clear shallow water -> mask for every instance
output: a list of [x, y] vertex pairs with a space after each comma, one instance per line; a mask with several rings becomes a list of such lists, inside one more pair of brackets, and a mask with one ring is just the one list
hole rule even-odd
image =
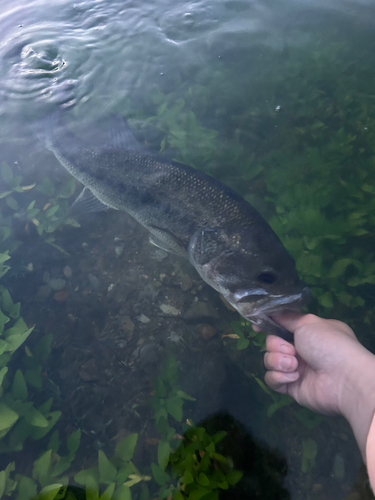
[[[103, 120], [111, 113], [123, 115], [150, 149], [206, 171], [237, 189], [265, 215], [296, 259], [299, 271], [313, 289], [316, 299], [309, 310], [350, 322], [363, 343], [374, 350], [374, 176], [375, 109], [374, 104], [374, 32], [375, 12], [371, 2], [264, 3], [236, 2], [87, 2], [21, 3], [0, 9], [0, 136], [2, 159], [11, 169], [2, 168], [2, 193], [19, 186], [37, 186], [2, 197], [2, 251], [11, 249], [10, 271], [1, 279], [15, 301], [21, 301], [21, 314], [28, 326], [37, 325], [25, 344], [12, 357], [4, 387], [5, 402], [20, 417], [1, 441], [1, 468], [15, 460], [15, 474], [33, 477], [38, 491], [51, 484], [86, 484], [76, 473], [98, 464], [98, 449], [112, 459], [117, 444], [130, 434], [139, 434], [134, 460], [141, 474], [154, 476], [131, 487], [132, 498], [147, 498], [146, 484], [153, 499], [161, 494], [150, 465], [157, 464], [172, 438], [155, 424], [163, 403], [168, 406], [168, 422], [180, 435], [187, 429], [178, 420], [190, 418], [198, 425], [219, 412], [229, 412], [236, 421], [220, 416], [205, 425], [211, 433], [225, 429], [231, 437], [222, 452], [236, 458], [235, 468], [245, 473], [237, 498], [250, 498], [254, 488], [261, 498], [346, 498], [353, 488], [364, 499], [365, 479], [357, 476], [361, 461], [347, 425], [336, 419], [318, 419], [266, 393], [253, 378], [263, 379], [260, 348], [252, 343], [244, 350], [238, 350], [236, 340], [224, 336], [232, 333], [249, 334], [211, 289], [207, 289], [189, 267], [172, 256], [166, 257], [148, 244], [146, 235], [126, 214], [94, 214], [78, 218], [80, 229], [60, 222], [79, 190], [32, 133], [57, 104], [70, 107], [71, 125], [80, 134], [86, 128], [94, 141], [101, 141]], [[101, 471], [92, 473], [102, 492], [120, 478], [103, 473], [103, 454], [99, 455]], [[172, 365], [161, 383], [155, 381], [170, 354], [181, 363], [179, 380]], [[80, 428], [82, 437], [75, 461], [65, 441]], [[60, 417], [47, 436], [41, 438], [45, 414], [48, 421]], [[13, 406], [18, 401], [31, 402], [41, 412], [30, 417], [30, 409]], [[181, 403], [175, 392], [182, 389], [197, 400]], [[13, 382], [18, 368], [26, 379], [27, 396], [21, 381]], [[65, 460], [67, 468], [56, 469], [57, 455]], [[38, 472], [34, 465], [39, 456], [46, 457]], [[32, 497], [16, 489], [15, 499]], [[51, 409], [40, 406], [53, 396]], [[217, 333], [210, 341], [206, 339], [212, 327]], [[34, 485], [24, 480], [26, 490], [33, 492]], [[196, 311], [195, 298], [205, 310]], [[156, 404], [149, 404], [156, 388]]]

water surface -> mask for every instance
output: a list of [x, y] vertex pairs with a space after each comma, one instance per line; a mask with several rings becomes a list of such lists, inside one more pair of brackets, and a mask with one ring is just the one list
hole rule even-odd
[[[265, 216], [295, 258], [299, 272], [315, 292], [310, 311], [349, 322], [362, 342], [374, 351], [374, 316], [375, 134], [374, 7], [371, 1], [326, 2], [175, 1], [104, 1], [15, 2], [0, 7], [0, 74], [1, 252], [10, 251], [9, 269], [1, 281], [15, 302], [20, 302], [25, 328], [35, 326], [24, 344], [0, 364], [8, 367], [1, 402], [16, 413], [0, 442], [2, 470], [14, 461], [14, 498], [26, 499], [55, 483], [103, 491], [116, 482], [116, 498], [129, 498], [127, 487], [120, 489], [130, 472], [143, 478], [131, 488], [132, 499], [167, 498], [178, 478], [162, 479], [163, 452], [176, 448], [174, 434], [181, 435], [188, 429], [186, 418], [212, 433], [225, 429], [230, 435], [220, 451], [234, 459], [234, 468], [244, 473], [235, 491], [222, 489], [220, 498], [241, 498], [344, 499], [353, 491], [365, 499], [366, 483], [356, 445], [347, 424], [339, 419], [320, 418], [263, 389], [262, 337], [254, 335], [186, 263], [149, 245], [147, 233], [125, 214], [108, 212], [67, 219], [67, 208], [81, 190], [34, 135], [39, 126], [49, 127], [47, 118], [58, 105], [66, 108], [71, 128], [97, 144], [104, 138], [104, 121], [113, 113], [127, 118], [137, 138], [154, 151], [207, 172], [240, 192]], [[121, 467], [114, 457], [116, 445], [136, 434], [139, 439], [125, 479], [116, 475], [103, 457], [110, 457], [118, 475]], [[2, 299], [2, 309], [15, 323], [18, 314]], [[168, 428], [155, 424], [165, 410]], [[88, 479], [81, 471], [97, 466]], [[196, 400], [181, 399], [181, 389]]]

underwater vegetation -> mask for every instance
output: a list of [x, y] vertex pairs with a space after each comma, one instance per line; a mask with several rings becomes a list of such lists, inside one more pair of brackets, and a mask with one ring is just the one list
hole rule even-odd
[[[240, 61], [228, 58], [196, 72], [194, 78], [171, 89], [158, 86], [144, 96], [143, 108], [132, 109], [131, 101], [123, 102], [123, 113], [143, 121], [139, 131], [146, 136], [151, 127], [157, 131], [150, 145], [185, 163], [204, 170], [235, 188], [262, 212], [296, 260], [299, 273], [312, 289], [316, 300], [310, 310], [326, 317], [335, 317], [350, 323], [364, 343], [374, 348], [375, 222], [375, 109], [370, 81], [375, 75], [372, 60], [356, 62], [353, 49], [327, 39], [323, 49], [316, 44], [308, 53], [303, 46], [291, 48], [280, 56], [264, 49], [262, 59], [254, 55], [251, 87], [248, 78], [232, 83], [232, 74], [240, 74]], [[81, 464], [83, 434], [78, 425], [66, 435], [59, 426], [65, 410], [53, 396], [43, 373], [54, 343], [54, 331], [33, 339], [38, 327], [22, 317], [22, 303], [13, 301], [8, 284], [13, 271], [19, 276], [18, 262], [27, 239], [33, 236], [64, 253], [66, 249], [55, 241], [68, 225], [79, 228], [79, 223], [68, 216], [68, 208], [76, 191], [76, 182], [71, 177], [58, 187], [47, 177], [42, 182], [25, 177], [3, 162], [0, 169], [3, 190], [0, 194], [0, 392], [0, 452], [3, 464], [10, 457], [0, 474], [0, 498], [52, 500], [56, 499], [119, 500], [161, 498], [217, 500], [244, 480], [244, 473], [230, 454], [226, 453], [226, 434], [219, 429], [191, 425], [186, 407], [200, 402], [181, 388], [179, 362], [173, 357], [166, 359], [150, 397], [155, 433], [155, 456], [151, 463], [138, 466], [136, 451], [143, 438], [143, 428], [120, 439], [112, 452], [100, 448], [90, 464]], [[306, 477], [313, 472], [320, 451], [315, 433], [323, 418], [291, 405], [291, 399], [271, 392], [263, 383], [259, 369], [250, 374], [270, 421], [285, 410], [303, 426], [306, 435], [298, 458], [301, 471]], [[254, 333], [250, 325], [238, 319], [223, 337], [238, 360], [243, 351], [254, 350], [259, 359], [265, 336]], [[23, 272], [28, 272], [26, 259]]]

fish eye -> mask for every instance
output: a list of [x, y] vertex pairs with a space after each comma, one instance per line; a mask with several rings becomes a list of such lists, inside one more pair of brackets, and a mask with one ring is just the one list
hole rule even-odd
[[276, 282], [277, 278], [277, 274], [271, 271], [265, 271], [263, 272], [262, 272], [256, 277], [257, 281], [258, 281], [264, 284], [272, 284]]

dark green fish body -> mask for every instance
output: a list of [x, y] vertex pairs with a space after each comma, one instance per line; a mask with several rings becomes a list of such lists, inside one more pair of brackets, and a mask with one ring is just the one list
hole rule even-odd
[[271, 228], [253, 207], [234, 191], [211, 177], [190, 167], [153, 155], [137, 142], [124, 121], [115, 120], [113, 138], [109, 143], [87, 147], [64, 129], [45, 138], [46, 145], [67, 170], [74, 176], [105, 206], [127, 212], [151, 232], [153, 243], [170, 252], [187, 256], [202, 278], [225, 297], [244, 317], [271, 332], [282, 334], [281, 327], [274, 324], [268, 315], [287, 309], [297, 308], [308, 299], [309, 292], [297, 274], [294, 261]]

